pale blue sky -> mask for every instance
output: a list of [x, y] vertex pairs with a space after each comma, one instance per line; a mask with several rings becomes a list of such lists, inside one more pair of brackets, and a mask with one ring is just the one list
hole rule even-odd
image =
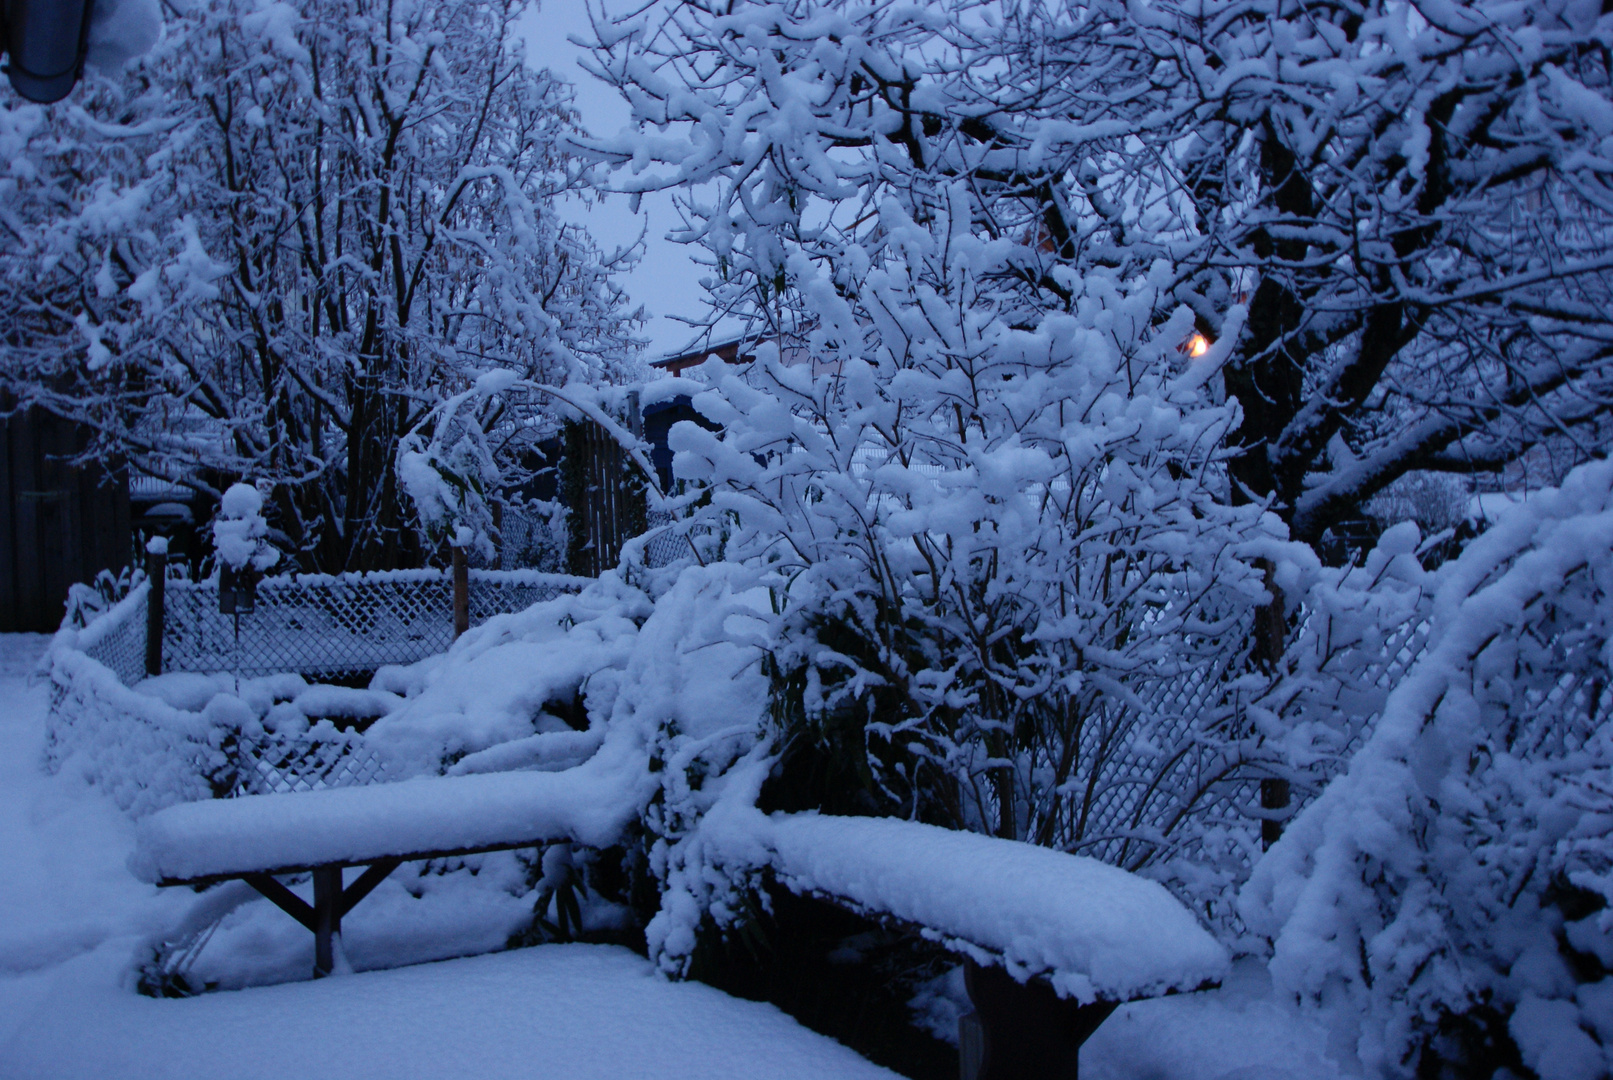
[[[631, 214], [625, 198], [612, 197], [603, 205], [567, 207], [568, 217], [586, 226], [603, 246], [630, 243], [648, 223], [645, 258], [636, 270], [622, 280], [636, 303], [643, 304], [650, 319], [644, 331], [651, 341], [649, 358], [681, 351], [694, 334], [686, 325], [667, 317], [671, 312], [693, 317], [704, 311], [704, 293], [697, 284], [704, 271], [692, 262], [687, 247], [666, 241], [663, 236], [674, 220], [667, 197], [644, 197], [639, 215]], [[615, 133], [627, 122], [628, 108], [613, 88], [596, 81], [578, 66], [577, 59], [585, 51], [567, 41], [570, 36], [587, 36], [589, 25], [584, 0], [545, 0], [522, 20], [529, 62], [548, 69], [573, 83], [584, 125], [595, 134]]]

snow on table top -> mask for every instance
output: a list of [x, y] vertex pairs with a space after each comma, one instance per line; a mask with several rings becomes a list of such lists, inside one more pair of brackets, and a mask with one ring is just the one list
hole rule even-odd
[[256, 872], [278, 872], [336, 863], [358, 865], [386, 857], [524, 845], [544, 840], [570, 839], [596, 846], [612, 844], [639, 809], [639, 799], [620, 774], [581, 767], [563, 772], [513, 772], [454, 777], [431, 777], [377, 785], [184, 803], [157, 812], [139, 822], [130, 870], [149, 882], [178, 882]]
[[1095, 860], [1023, 843], [894, 819], [803, 815], [770, 816], [761, 838], [782, 881], [795, 891], [822, 893], [926, 928], [953, 949], [1001, 957], [1015, 975], [1046, 974], [1060, 995], [1080, 999], [1128, 1000], [1187, 990], [1220, 980], [1229, 969], [1229, 954], [1162, 885]]

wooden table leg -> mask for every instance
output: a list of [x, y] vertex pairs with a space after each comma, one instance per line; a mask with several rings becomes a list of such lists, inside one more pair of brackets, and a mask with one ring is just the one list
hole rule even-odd
[[965, 963], [966, 986], [978, 1020], [981, 1045], [976, 1054], [966, 1055], [961, 1063], [965, 1070], [973, 1066], [978, 1070], [963, 1080], [1077, 1080], [1079, 1047], [1118, 1006], [1115, 1002], [1098, 1001], [1084, 1006], [1060, 997], [1044, 982], [1017, 983], [1001, 966], [983, 967], [970, 960]]
[[316, 952], [314, 974], [315, 979], [332, 974], [334, 967], [334, 949], [339, 946], [342, 909], [342, 866], [322, 866], [312, 870], [314, 891], [314, 931], [316, 938]]

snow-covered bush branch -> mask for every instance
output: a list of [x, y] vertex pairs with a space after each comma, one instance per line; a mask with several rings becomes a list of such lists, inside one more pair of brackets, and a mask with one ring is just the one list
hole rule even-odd
[[1080, 303], [1080, 280], [1096, 269], [1130, 279], [1162, 261], [1154, 323], [1184, 305], [1220, 355], [1225, 390], [1241, 402], [1233, 496], [1269, 502], [1299, 538], [1314, 543], [1408, 470], [1495, 472], [1539, 446], [1530, 462], [1583, 460], [1604, 439], [1611, 359], [1602, 325], [1613, 265], [1604, 252], [1612, 206], [1601, 148], [1613, 116], [1602, 16], [1594, 5], [1466, 0], [1430, 17], [1391, 3], [1318, 7], [1281, 1], [1063, 4], [959, 0], [922, 7], [794, 0], [784, 3], [683, 3], [600, 26], [595, 72], [620, 87], [645, 131], [588, 143], [589, 151], [623, 166], [612, 183], [629, 192], [676, 187], [687, 226], [674, 235], [708, 249], [717, 309], [755, 319], [758, 337], [787, 335], [820, 314], [792, 265], [793, 251], [835, 263], [813, 286], [858, 299], [886, 198], [913, 204], [909, 215], [925, 225], [947, 182], [964, 180], [976, 202], [969, 228], [1001, 250], [988, 278], [1023, 326]]
[[1521, 1064], [1547, 1080], [1603, 1076], [1613, 1056], [1610, 968], [1608, 819], [1613, 747], [1609, 740], [1609, 665], [1613, 658], [1613, 465], [1603, 462], [1575, 469], [1559, 490], [1540, 491], [1507, 514], [1438, 574], [1422, 654], [1388, 692], [1381, 717], [1343, 775], [1294, 821], [1281, 842], [1258, 864], [1242, 902], [1253, 929], [1276, 940], [1271, 969], [1279, 987], [1350, 1021], [1363, 1063], [1392, 1075], [1418, 1075], [1431, 1060], [1473, 1069], [1511, 1045]]

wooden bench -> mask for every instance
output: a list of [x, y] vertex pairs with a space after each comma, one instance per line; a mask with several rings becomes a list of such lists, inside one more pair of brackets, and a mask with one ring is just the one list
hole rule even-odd
[[[609, 775], [585, 767], [559, 772], [516, 772], [428, 778], [365, 786], [183, 803], [157, 812], [139, 822], [130, 868], [138, 878], [161, 886], [200, 885], [242, 879], [315, 933], [315, 978], [337, 970], [342, 918], [402, 862], [530, 847], [550, 841], [574, 841], [601, 848], [617, 841], [641, 801], [611, 782]], [[314, 900], [309, 904], [276, 879], [281, 875], [312, 873]], [[344, 886], [343, 871], [350, 867], [365, 867], [355, 880]]]
[[975, 1013], [960, 1025], [960, 1063], [963, 1080], [1076, 1079], [1080, 1045], [1123, 1003], [1218, 986], [1231, 962], [1226, 950], [1165, 887], [1113, 866], [1034, 845], [889, 818], [806, 815], [738, 815], [729, 835], [711, 837], [727, 852], [763, 852], [778, 882], [797, 894], [817, 897], [882, 922], [901, 924], [963, 956], [967, 988]]
[[[1226, 951], [1164, 887], [1108, 865], [1031, 845], [892, 819], [763, 814], [751, 809], [710, 816], [702, 827], [711, 846], [733, 864], [766, 868], [784, 887], [880, 920], [897, 922], [963, 956], [974, 1016], [959, 1034], [964, 1080], [1075, 1079], [1080, 1046], [1120, 1003], [1216, 986], [1230, 963]], [[519, 772], [431, 778], [375, 786], [187, 803], [163, 810], [141, 821], [131, 868], [144, 879], [166, 887], [243, 879], [315, 933], [315, 978], [337, 970], [342, 918], [401, 862], [571, 841], [602, 848], [618, 841], [646, 794], [606, 782], [605, 774], [582, 766], [561, 772]], [[312, 872], [314, 903], [297, 898], [276, 875]], [[352, 883], [343, 885], [344, 868], [366, 867]]]

